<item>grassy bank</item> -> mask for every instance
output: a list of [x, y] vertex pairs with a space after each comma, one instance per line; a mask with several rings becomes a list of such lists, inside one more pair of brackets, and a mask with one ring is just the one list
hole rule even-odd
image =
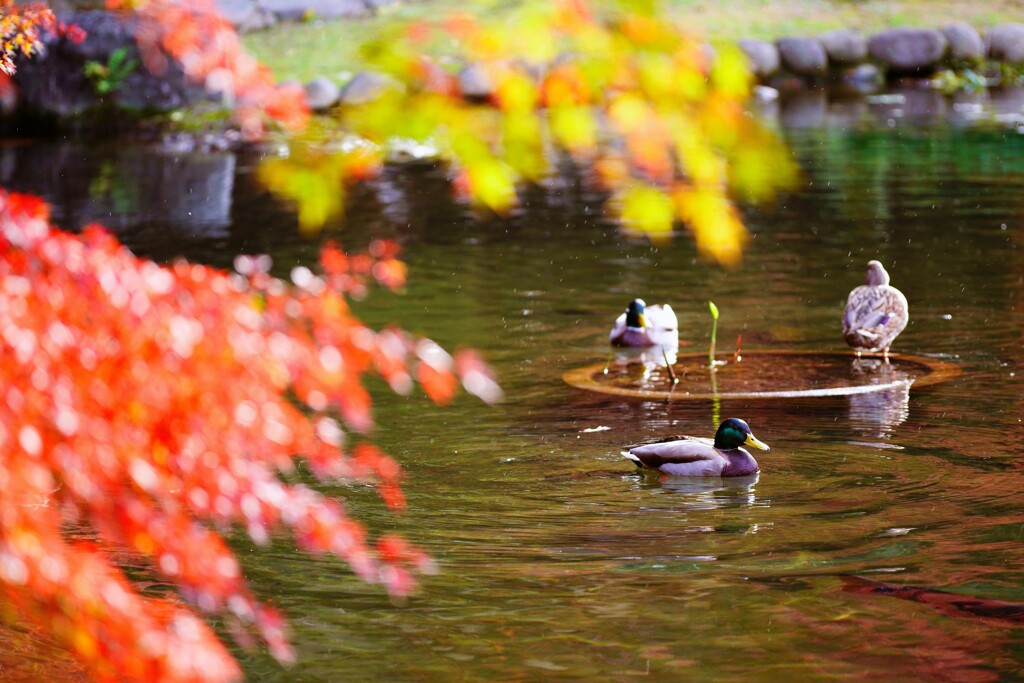
[[[964, 21], [980, 29], [994, 24], [1023, 20], [1024, 0], [994, 0], [986, 2], [967, 2], [955, 0], [733, 0], [718, 2], [711, 0], [669, 0], [665, 6], [679, 21], [713, 41], [748, 37], [770, 39], [788, 35], [809, 35], [836, 28], [856, 28], [866, 33], [897, 26], [938, 27], [953, 21]], [[369, 19], [287, 24], [245, 36], [245, 43], [262, 62], [271, 66], [279, 79], [297, 79], [305, 81], [320, 75], [343, 81], [360, 68], [358, 44], [394, 21], [438, 17], [454, 10], [463, 10], [469, 6], [464, 0], [431, 0], [427, 2], [406, 2], [389, 9], [385, 14]], [[498, 3], [492, 1], [476, 3], [487, 11]]]
[[958, 0], [731, 0], [724, 2], [677, 0], [668, 4], [671, 9], [683, 21], [713, 39], [739, 39], [744, 37], [771, 39], [789, 35], [805, 36], [837, 28], [856, 28], [867, 34], [891, 27], [938, 27], [954, 21], [964, 21], [979, 29], [996, 24], [1021, 20], [1024, 15], [1024, 0], [997, 0], [986, 2], [966, 2]]

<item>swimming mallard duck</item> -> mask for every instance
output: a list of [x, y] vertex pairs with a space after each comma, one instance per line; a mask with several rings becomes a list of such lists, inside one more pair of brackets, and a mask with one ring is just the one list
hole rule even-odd
[[678, 347], [678, 321], [673, 309], [667, 304], [648, 307], [642, 299], [633, 299], [624, 312], [617, 318], [609, 335], [610, 343], [616, 346], [644, 347], [657, 345], [671, 347]]
[[878, 260], [870, 260], [867, 265], [865, 284], [854, 289], [849, 294], [842, 321], [842, 330], [845, 341], [856, 350], [858, 356], [864, 351], [873, 352], [882, 351], [884, 357], [888, 358], [889, 349], [892, 343], [908, 323], [908, 303], [902, 292], [889, 285], [890, 276]]
[[658, 442], [629, 446], [621, 454], [635, 463], [637, 467], [657, 470], [670, 475], [709, 477], [730, 477], [751, 475], [759, 471], [758, 464], [751, 454], [741, 446], [746, 445], [766, 451], [770, 448], [754, 436], [746, 422], [737, 418], [730, 418], [721, 422], [713, 442], [709, 439], [689, 436], [673, 437]]

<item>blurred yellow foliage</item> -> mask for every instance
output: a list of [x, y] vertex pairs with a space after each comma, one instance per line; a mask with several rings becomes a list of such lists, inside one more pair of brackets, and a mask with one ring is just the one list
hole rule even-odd
[[736, 208], [722, 193], [708, 189], [679, 187], [671, 194], [676, 214], [689, 226], [695, 237], [698, 248], [701, 254], [726, 266], [736, 266], [740, 261], [742, 248], [749, 236]]
[[622, 190], [622, 204], [621, 211], [623, 223], [628, 230], [647, 235], [655, 244], [664, 243], [671, 235], [674, 219], [673, 206], [668, 196], [662, 190], [648, 185], [634, 184]]
[[549, 119], [552, 132], [559, 143], [571, 152], [580, 155], [596, 148], [598, 136], [598, 127], [593, 117], [588, 109], [583, 106], [569, 106], [553, 107], [549, 112]]
[[348, 145], [329, 142], [323, 131], [310, 130], [304, 137], [292, 139], [288, 156], [273, 158], [263, 162], [258, 169], [258, 179], [274, 194], [293, 203], [296, 207], [300, 231], [306, 234], [315, 234], [330, 218], [342, 215], [346, 196], [346, 184], [354, 180], [364, 179], [376, 173], [382, 163], [379, 149], [361, 143]]
[[516, 192], [515, 188], [516, 174], [508, 165], [493, 159], [481, 159], [479, 162], [467, 165], [466, 171], [470, 196], [476, 201], [497, 212], [501, 212], [511, 207], [516, 202]]
[[[527, 0], [480, 18], [464, 13], [433, 23], [423, 21], [374, 38], [362, 51], [373, 66], [399, 83], [364, 105], [341, 108], [332, 124], [383, 149], [396, 136], [434, 146], [439, 157], [457, 169], [456, 187], [479, 205], [501, 212], [516, 204], [518, 183], [538, 180], [551, 170], [552, 151], [562, 150], [584, 165], [592, 166], [609, 191], [626, 227], [657, 242], [668, 239], [679, 222], [690, 228], [701, 254], [727, 266], [738, 264], [747, 233], [733, 203], [736, 198], [763, 201], [794, 182], [797, 169], [780, 140], [744, 112], [752, 81], [742, 52], [731, 44], [710, 48], [663, 16], [654, 1]], [[274, 160], [260, 174], [274, 192], [298, 203], [302, 226], [309, 230], [343, 207], [344, 185], [351, 180], [345, 165], [331, 155], [307, 156], [302, 161]], [[492, 88], [484, 101], [462, 98], [457, 74], [466, 64], [478, 69]]]

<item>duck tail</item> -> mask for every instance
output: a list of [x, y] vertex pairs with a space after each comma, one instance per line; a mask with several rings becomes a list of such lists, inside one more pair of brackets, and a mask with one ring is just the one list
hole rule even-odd
[[638, 468], [643, 468], [644, 466], [640, 459], [635, 455], [629, 451], [623, 450], [625, 451], [621, 451], [621, 455], [632, 461]]

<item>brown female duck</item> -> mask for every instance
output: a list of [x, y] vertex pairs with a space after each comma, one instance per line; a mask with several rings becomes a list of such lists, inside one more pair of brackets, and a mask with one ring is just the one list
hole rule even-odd
[[907, 298], [897, 289], [889, 285], [890, 276], [878, 260], [870, 260], [867, 265], [865, 284], [852, 290], [848, 297], [842, 321], [842, 330], [845, 341], [857, 351], [858, 356], [863, 352], [882, 352], [887, 359], [891, 344], [907, 325], [909, 317]]

